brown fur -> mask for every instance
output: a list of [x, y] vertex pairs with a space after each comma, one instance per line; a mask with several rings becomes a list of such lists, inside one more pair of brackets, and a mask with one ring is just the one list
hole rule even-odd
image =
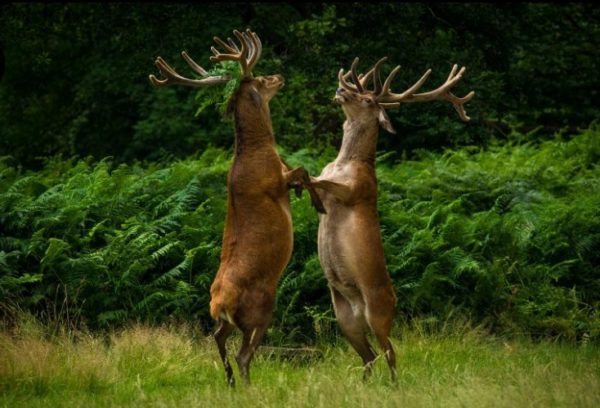
[[[276, 151], [268, 102], [283, 85], [283, 77], [276, 75], [253, 78], [252, 69], [260, 57], [262, 46], [257, 35], [249, 30], [245, 32], [233, 31], [240, 44], [239, 48], [230, 38], [227, 43], [217, 37], [213, 38], [227, 53], [221, 53], [213, 47], [211, 61], [215, 62], [229, 60], [238, 61], [242, 74], [242, 82], [228, 105], [228, 111], [235, 116], [235, 155], [227, 179], [228, 197], [220, 266], [211, 288], [210, 314], [218, 323], [214, 335], [229, 383], [234, 385], [233, 371], [227, 357], [226, 341], [236, 326], [243, 332], [242, 344], [236, 358], [242, 379], [249, 383], [249, 367], [251, 359], [271, 320], [278, 281], [291, 256], [293, 240], [292, 222], [288, 189], [293, 187], [299, 195], [303, 187], [307, 189], [317, 210], [324, 211], [318, 196], [312, 187], [308, 173], [301, 167], [292, 170], [281, 160]], [[150, 82], [158, 87], [176, 84], [197, 87], [227, 83], [231, 79], [228, 75], [212, 76], [189, 57], [186, 52], [182, 52], [183, 57], [194, 71], [205, 78], [198, 80], [182, 77], [159, 56], [155, 62], [164, 79], [149, 75]]]
[[[288, 190], [292, 186], [309, 184], [309, 177], [304, 169], [290, 170], [282, 161], [276, 152], [268, 102], [283, 84], [283, 78], [278, 75], [245, 80], [235, 95], [232, 107], [236, 131], [234, 160], [228, 175], [228, 200], [220, 267], [212, 284], [210, 308], [211, 315], [218, 323], [216, 339], [223, 358], [229, 383], [234, 381], [225, 355], [223, 332], [230, 333], [233, 325], [243, 332], [243, 342], [237, 358], [243, 380], [249, 381], [249, 363], [271, 320], [275, 299], [277, 283], [291, 256], [293, 241], [292, 223]], [[318, 201], [314, 203], [319, 208], [323, 207]]]
[[[386, 268], [377, 210], [377, 181], [375, 171], [375, 156], [379, 125], [391, 133], [395, 132], [384, 109], [398, 107], [401, 103], [437, 100], [444, 100], [452, 103], [462, 120], [469, 121], [463, 106], [474, 97], [474, 91], [459, 99], [449, 91], [462, 77], [466, 69], [454, 65], [446, 82], [433, 91], [415, 94], [430, 74], [430, 69], [410, 88], [399, 94], [391, 93], [390, 86], [400, 67], [395, 67], [383, 84], [380, 79], [380, 68], [387, 58], [383, 57], [364, 75], [358, 75], [356, 69], [358, 58], [354, 60], [350, 72], [345, 75], [341, 69], [338, 74], [339, 86], [334, 100], [341, 105], [346, 116], [342, 146], [335, 161], [327, 165], [318, 178], [313, 180], [313, 186], [319, 189], [327, 214], [320, 214], [318, 242], [319, 257], [329, 283], [336, 317], [344, 334], [361, 357], [365, 366], [365, 378], [369, 373], [375, 354], [365, 334], [371, 330], [384, 352], [389, 367], [392, 380], [396, 381], [396, 368], [395, 353], [390, 340], [390, 333], [393, 320], [396, 298], [389, 275]], [[371, 76], [374, 83], [373, 91], [365, 89]], [[353, 84], [346, 81], [351, 75]]]
[[373, 333], [383, 350], [390, 369], [392, 380], [396, 380], [395, 354], [389, 337], [393, 320], [396, 298], [386, 267], [377, 210], [377, 181], [375, 171], [375, 153], [380, 121], [387, 121], [387, 116], [380, 115], [380, 110], [370, 92], [352, 94], [344, 90], [339, 90], [335, 100], [342, 105], [346, 116], [342, 146], [336, 160], [326, 166], [319, 177], [313, 180], [313, 185], [318, 189], [327, 213], [320, 215], [318, 239], [319, 258], [329, 284], [336, 317], [344, 334], [363, 360], [366, 378], [376, 357], [366, 335], [369, 331]]
[[[233, 110], [236, 126], [235, 155], [228, 177], [228, 204], [220, 266], [211, 289], [211, 315], [217, 321], [223, 312], [232, 318], [235, 325], [242, 326], [243, 322], [236, 322], [239, 308], [253, 308], [257, 297], [265, 297], [265, 301], [272, 303], [278, 278], [289, 261], [292, 247], [292, 231], [287, 181], [284, 175], [287, 171], [276, 151], [267, 102], [258, 106], [254, 103], [252, 93], [256, 93], [252, 84], [262, 78], [243, 83], [238, 92]], [[274, 236], [282, 239], [273, 240]]]

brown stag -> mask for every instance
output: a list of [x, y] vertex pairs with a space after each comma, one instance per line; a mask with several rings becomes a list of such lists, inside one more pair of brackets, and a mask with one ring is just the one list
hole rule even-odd
[[[252, 77], [252, 71], [260, 57], [262, 48], [259, 37], [248, 29], [246, 32], [233, 31], [241, 46], [229, 37], [227, 43], [215, 36], [214, 41], [224, 49], [225, 54], [212, 47], [211, 61], [238, 61], [242, 72], [241, 83], [230, 101], [229, 110], [234, 115], [235, 127], [234, 159], [227, 180], [228, 197], [220, 266], [211, 287], [210, 315], [218, 322], [214, 335], [225, 370], [228, 383], [234, 385], [233, 371], [227, 356], [226, 341], [236, 326], [243, 333], [242, 344], [236, 359], [242, 379], [248, 384], [250, 362], [272, 318], [277, 283], [291, 256], [293, 240], [292, 220], [290, 210], [289, 187], [300, 189], [306, 187], [316, 208], [322, 210], [318, 195], [311, 189], [309, 175], [303, 167], [290, 170], [277, 154], [268, 101], [285, 85], [282, 75]], [[211, 76], [183, 51], [183, 57], [195, 72], [205, 78], [197, 80], [182, 77], [159, 56], [155, 63], [165, 79], [160, 80], [150, 74], [150, 81], [156, 86], [177, 84], [198, 87], [227, 83], [231, 79], [227, 76]]]
[[[447, 81], [437, 89], [423, 93], [415, 93], [430, 75], [430, 69], [412, 86], [401, 94], [395, 94], [390, 91], [391, 84], [400, 67], [395, 67], [382, 85], [380, 77], [380, 68], [387, 58], [382, 58], [366, 75], [357, 75], [356, 68], [358, 61], [356, 57], [349, 72], [345, 74], [343, 69], [338, 73], [339, 85], [333, 101], [341, 105], [346, 117], [343, 127], [343, 142], [337, 158], [326, 166], [318, 178], [312, 178], [313, 186], [318, 189], [327, 213], [319, 215], [318, 246], [319, 258], [329, 284], [335, 315], [343, 333], [363, 360], [366, 379], [370, 373], [376, 355], [367, 338], [369, 328], [382, 348], [390, 370], [392, 381], [396, 380], [395, 354], [390, 338], [396, 300], [390, 277], [386, 268], [377, 210], [377, 182], [375, 168], [376, 147], [380, 125], [389, 132], [394, 133], [385, 109], [397, 107], [406, 102], [446, 100], [452, 103], [463, 120], [469, 121], [462, 105], [474, 97], [474, 91], [460, 99], [449, 91], [461, 78], [465, 71], [464, 67], [457, 72], [457, 65], [453, 67]], [[367, 83], [372, 78], [374, 86], [373, 90], [367, 90]]]

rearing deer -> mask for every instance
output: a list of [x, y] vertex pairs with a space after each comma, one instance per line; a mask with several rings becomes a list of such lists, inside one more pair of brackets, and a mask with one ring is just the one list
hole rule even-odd
[[[318, 189], [327, 213], [319, 215], [318, 247], [319, 257], [329, 285], [336, 317], [343, 333], [361, 357], [365, 367], [365, 379], [369, 375], [376, 355], [366, 336], [370, 328], [384, 352], [390, 369], [392, 381], [396, 381], [396, 368], [395, 355], [390, 338], [396, 298], [386, 267], [377, 210], [377, 182], [375, 170], [376, 145], [380, 126], [389, 132], [394, 133], [385, 109], [395, 108], [406, 102], [445, 100], [452, 102], [462, 120], [469, 121], [462, 105], [474, 97], [474, 91], [460, 99], [448, 91], [461, 79], [465, 69], [454, 66], [446, 82], [435, 90], [423, 93], [415, 93], [430, 75], [430, 69], [412, 86], [401, 94], [390, 92], [390, 86], [400, 67], [395, 67], [382, 85], [380, 78], [380, 69], [386, 58], [380, 59], [366, 75], [357, 75], [356, 68], [358, 61], [356, 57], [347, 75], [342, 68], [338, 73], [339, 84], [334, 101], [341, 105], [346, 117], [342, 146], [335, 161], [327, 165], [318, 178], [312, 179], [314, 187]], [[373, 90], [366, 89], [370, 77], [374, 84]], [[347, 81], [350, 75], [353, 82]]]
[[[277, 155], [268, 102], [284, 84], [283, 76], [279, 75], [253, 77], [252, 71], [261, 55], [262, 45], [257, 35], [248, 30], [244, 32], [233, 31], [241, 46], [239, 48], [230, 37], [226, 43], [216, 36], [214, 41], [227, 52], [221, 53], [211, 46], [213, 62], [229, 60], [238, 62], [242, 72], [242, 80], [229, 105], [229, 111], [233, 113], [235, 122], [235, 150], [233, 163], [229, 171], [227, 185], [228, 189], [227, 212], [224, 230], [220, 266], [211, 288], [210, 314], [218, 323], [214, 335], [225, 370], [228, 383], [234, 385], [233, 371], [227, 357], [226, 341], [236, 326], [243, 332], [242, 344], [236, 359], [242, 379], [248, 384], [250, 362], [272, 318], [277, 283], [291, 256], [293, 241], [293, 234], [288, 191], [290, 187], [298, 188], [307, 187], [314, 205], [320, 212], [323, 208], [318, 196], [311, 189], [308, 173], [301, 167], [291, 171]], [[150, 81], [156, 86], [177, 84], [196, 87], [223, 84], [231, 79], [226, 76], [211, 76], [182, 51], [183, 57], [193, 70], [205, 78], [200, 80], [183, 78], [159, 56], [155, 63], [165, 79], [159, 80], [151, 74]]]

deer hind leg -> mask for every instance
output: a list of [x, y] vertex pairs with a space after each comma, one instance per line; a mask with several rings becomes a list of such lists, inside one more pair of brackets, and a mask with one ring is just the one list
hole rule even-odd
[[391, 381], [395, 383], [397, 378], [396, 365], [396, 360], [395, 353], [390, 338], [391, 329], [394, 315], [395, 299], [393, 294], [385, 293], [377, 293], [368, 300], [365, 312], [366, 320], [382, 349], [390, 370]]
[[235, 380], [233, 376], [233, 371], [227, 357], [226, 342], [227, 339], [231, 334], [235, 327], [230, 323], [222, 319], [218, 320], [218, 327], [214, 334], [214, 337], [218, 347], [219, 353], [225, 369], [227, 381], [230, 386], [235, 386]]
[[339, 291], [332, 287], [330, 287], [336, 318], [343, 333], [357, 353], [359, 354], [363, 361], [364, 369], [364, 381], [371, 375], [373, 361], [375, 360], [376, 355], [366, 336], [368, 328], [367, 324], [362, 313], [356, 315], [350, 303]]
[[263, 337], [268, 325], [266, 323], [265, 325], [243, 330], [243, 337], [242, 344], [236, 358], [240, 373], [240, 375], [245, 384], [250, 384], [249, 373], [249, 369], [250, 363], [255, 352]]

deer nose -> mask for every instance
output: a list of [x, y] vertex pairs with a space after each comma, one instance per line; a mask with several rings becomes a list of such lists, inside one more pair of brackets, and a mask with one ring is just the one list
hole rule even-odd
[[344, 89], [342, 88], [337, 88], [336, 93], [337, 95], [341, 95], [344, 91]]

